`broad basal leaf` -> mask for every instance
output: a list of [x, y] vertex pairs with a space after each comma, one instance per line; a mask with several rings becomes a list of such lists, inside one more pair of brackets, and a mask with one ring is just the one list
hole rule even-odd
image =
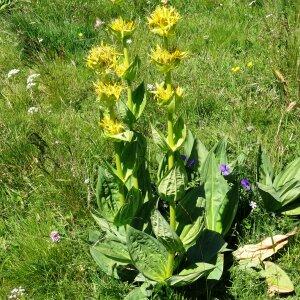
[[203, 177], [204, 181], [204, 186], [206, 202], [206, 228], [220, 233], [225, 234], [228, 227], [228, 220], [232, 220], [232, 218], [225, 217], [225, 207], [226, 209], [226, 213], [231, 211], [233, 212], [237, 203], [234, 201], [230, 201], [227, 194], [229, 192], [230, 188], [227, 182], [224, 178], [220, 173], [218, 164], [214, 154], [212, 150], [211, 150], [207, 157], [207, 158], [203, 165], [202, 172]]
[[258, 182], [257, 184], [258, 186], [259, 192], [261, 196], [264, 203], [265, 208], [269, 211], [275, 211], [281, 208], [282, 206], [279, 194], [277, 192], [273, 187], [274, 186], [267, 186], [262, 184]]
[[215, 154], [215, 156], [219, 165], [222, 164], [228, 164], [227, 153], [227, 141], [226, 139], [222, 139], [214, 145], [213, 150]]
[[151, 284], [150, 284], [146, 282], [139, 287], [137, 287], [130, 292], [124, 299], [125, 300], [148, 300], [151, 295], [152, 295]]
[[156, 208], [152, 213], [151, 218], [151, 222], [153, 231], [158, 240], [162, 243], [163, 243], [167, 250], [171, 252], [184, 252], [184, 248], [182, 242], [178, 236], [168, 223]]
[[260, 147], [259, 148], [257, 162], [257, 170], [258, 178], [257, 178], [260, 183], [267, 186], [272, 186], [272, 184], [274, 173], [273, 168], [268, 157], [260, 145]]
[[170, 201], [170, 202], [179, 200], [184, 194], [185, 193], [185, 189], [187, 182], [187, 175], [183, 164], [182, 161], [177, 161], [172, 169], [163, 177], [159, 183], [158, 188], [158, 190], [160, 197], [166, 201]]
[[131, 261], [126, 245], [123, 244], [119, 242], [113, 241], [103, 241], [105, 242], [100, 242], [93, 246], [93, 249], [95, 249], [107, 257], [117, 262], [124, 263], [130, 263]]
[[117, 262], [107, 257], [101, 253], [98, 249], [93, 246], [94, 247], [90, 247], [90, 252], [93, 258], [101, 270], [106, 274], [110, 276], [113, 276], [118, 279], [119, 278], [115, 269], [117, 265]]
[[153, 237], [141, 231], [135, 229], [129, 226], [127, 238], [128, 250], [132, 260], [132, 262], [137, 269], [146, 277], [157, 282], [164, 282], [167, 277], [167, 266], [166, 268], [168, 253], [164, 245], [157, 240]]
[[273, 183], [275, 189], [277, 190], [288, 182], [294, 179], [295, 180], [299, 180], [300, 182], [300, 157], [299, 157], [289, 164], [288, 165], [285, 169], [276, 176]]
[[185, 269], [178, 274], [179, 275], [174, 275], [167, 280], [167, 283], [172, 286], [181, 286], [188, 285], [192, 283], [201, 277], [207, 275], [214, 267], [215, 266], [210, 264], [204, 263], [197, 263]]
[[300, 199], [300, 180], [296, 180], [294, 179], [290, 181], [289, 181], [285, 184], [278, 190], [277, 191], [279, 198], [281, 202], [282, 206], [285, 206], [292, 203], [294, 201], [298, 199]]
[[99, 209], [99, 211], [104, 218], [109, 221], [113, 221], [114, 218], [117, 213], [119, 208], [118, 191], [118, 186], [115, 181], [113, 177], [106, 170], [100, 166], [98, 172], [98, 179], [96, 189], [96, 194], [97, 202]]

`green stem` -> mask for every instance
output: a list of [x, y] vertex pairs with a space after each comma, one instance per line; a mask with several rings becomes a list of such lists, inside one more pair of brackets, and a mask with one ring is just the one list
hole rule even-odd
[[[118, 176], [122, 179], [124, 178], [123, 169], [122, 169], [120, 153], [121, 151], [120, 146], [117, 142], [115, 145], [115, 160], [117, 172]], [[120, 183], [119, 186], [119, 198], [122, 206], [123, 205], [125, 204], [125, 200], [124, 187], [122, 183]]]
[[[168, 108], [168, 117], [167, 121], [168, 129], [168, 142], [171, 147], [175, 146], [174, 145], [174, 138], [173, 125], [174, 113], [172, 108]], [[171, 202], [173, 203], [170, 203], [169, 212], [169, 221], [171, 229], [175, 231], [176, 229], [176, 209], [175, 202]], [[168, 254], [167, 265], [167, 271], [168, 277], [171, 277], [173, 273], [174, 266], [175, 252], [169, 252]], [[170, 152], [168, 156], [168, 169], [171, 170], [174, 166], [174, 153]], [[171, 81], [171, 74], [169, 71], [166, 75], [166, 77], [165, 82], [167, 86], [167, 90], [172, 88]]]
[[[127, 79], [126, 83], [127, 87], [127, 105], [130, 110], [133, 111], [133, 103], [132, 88], [131, 84]], [[125, 40], [125, 42], [123, 44], [124, 62], [127, 68], [130, 64], [130, 60], [128, 47]], [[139, 185], [138, 180], [136, 174], [133, 174], [132, 177], [132, 182], [133, 186], [137, 189], [139, 189]]]
[[[127, 105], [130, 110], [133, 111], [133, 105], [132, 90], [131, 83], [128, 81], [126, 81], [127, 87]], [[128, 66], [129, 68], [130, 62], [128, 47], [126, 44], [126, 42], [124, 42], [123, 47], [124, 58], [124, 62], [127, 68]]]

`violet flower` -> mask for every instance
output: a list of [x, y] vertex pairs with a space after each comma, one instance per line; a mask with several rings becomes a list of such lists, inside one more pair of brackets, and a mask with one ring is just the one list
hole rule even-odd
[[221, 164], [219, 167], [219, 169], [221, 173], [223, 176], [227, 176], [229, 175], [231, 171], [229, 165], [225, 164]]
[[251, 185], [248, 179], [247, 178], [243, 178], [240, 182], [242, 186], [244, 189], [244, 190], [249, 191], [251, 190]]

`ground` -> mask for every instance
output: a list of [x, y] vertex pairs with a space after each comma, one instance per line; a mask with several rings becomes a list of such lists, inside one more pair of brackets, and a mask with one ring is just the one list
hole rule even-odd
[[[148, 85], [161, 79], [149, 61], [148, 53], [157, 41], [146, 29], [146, 17], [160, 1], [126, 1], [118, 7], [107, 0], [45, 0], [1, 0], [0, 6], [0, 235], [0, 298], [6, 298], [14, 287], [24, 286], [29, 299], [119, 299], [130, 290], [129, 284], [122, 284], [103, 275], [90, 257], [88, 249], [88, 230], [95, 227], [90, 213], [95, 209], [94, 189], [97, 166], [102, 159], [110, 158], [110, 145], [102, 137], [99, 128], [99, 110], [93, 89], [94, 74], [86, 67], [85, 59], [90, 48], [109, 38], [104, 26], [94, 27], [97, 18], [105, 22], [120, 14], [135, 19], [139, 24], [130, 50], [139, 54], [143, 62], [140, 75]], [[244, 172], [254, 185], [257, 147], [261, 143], [270, 156], [277, 170], [300, 153], [300, 108], [286, 108], [299, 98], [299, 51], [298, 28], [299, 12], [294, 1], [282, 0], [270, 1], [223, 0], [183, 1], [170, 1], [183, 15], [176, 37], [180, 48], [189, 52], [189, 57], [176, 71], [175, 78], [186, 91], [181, 111], [190, 129], [207, 145], [212, 145], [222, 136], [228, 137], [231, 155], [246, 151], [248, 156]], [[295, 227], [300, 220], [271, 215], [265, 212], [255, 190], [241, 199], [241, 215], [246, 218], [239, 221], [233, 234], [238, 244], [254, 243], [271, 234], [284, 233]], [[266, 284], [253, 274], [241, 273], [232, 265], [224, 281], [227, 288], [220, 299], [267, 299]], [[300, 241], [297, 235], [275, 259], [293, 280], [298, 298], [300, 293]], [[165, 123], [163, 111], [150, 99], [139, 127], [149, 138], [149, 159], [152, 167], [156, 169], [155, 154], [156, 149], [150, 139], [149, 122]], [[51, 230], [58, 230], [62, 237], [60, 243], [52, 243], [49, 237]], [[250, 198], [258, 203], [258, 207], [249, 215], [248, 202]], [[35, 73], [41, 75], [34, 79], [35, 86], [28, 86], [27, 77]], [[7, 73], [14, 68], [20, 72], [8, 78]], [[295, 294], [287, 299], [298, 299]]]

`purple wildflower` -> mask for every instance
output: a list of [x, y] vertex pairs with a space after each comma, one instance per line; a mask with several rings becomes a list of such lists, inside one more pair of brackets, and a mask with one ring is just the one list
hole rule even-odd
[[50, 233], [50, 237], [52, 241], [52, 242], [56, 243], [59, 242], [60, 238], [61, 238], [59, 232], [57, 231], [53, 231]]
[[182, 154], [181, 156], [180, 154], [180, 157], [185, 163], [188, 168], [192, 168], [194, 167], [196, 163], [196, 159], [192, 158], [188, 158], [187, 156]]
[[219, 169], [221, 173], [223, 176], [227, 176], [229, 175], [231, 171], [229, 165], [225, 164], [221, 164], [219, 167]]
[[245, 178], [240, 181], [241, 184], [244, 189], [244, 190], [249, 191], [251, 190], [251, 185], [248, 179]]

